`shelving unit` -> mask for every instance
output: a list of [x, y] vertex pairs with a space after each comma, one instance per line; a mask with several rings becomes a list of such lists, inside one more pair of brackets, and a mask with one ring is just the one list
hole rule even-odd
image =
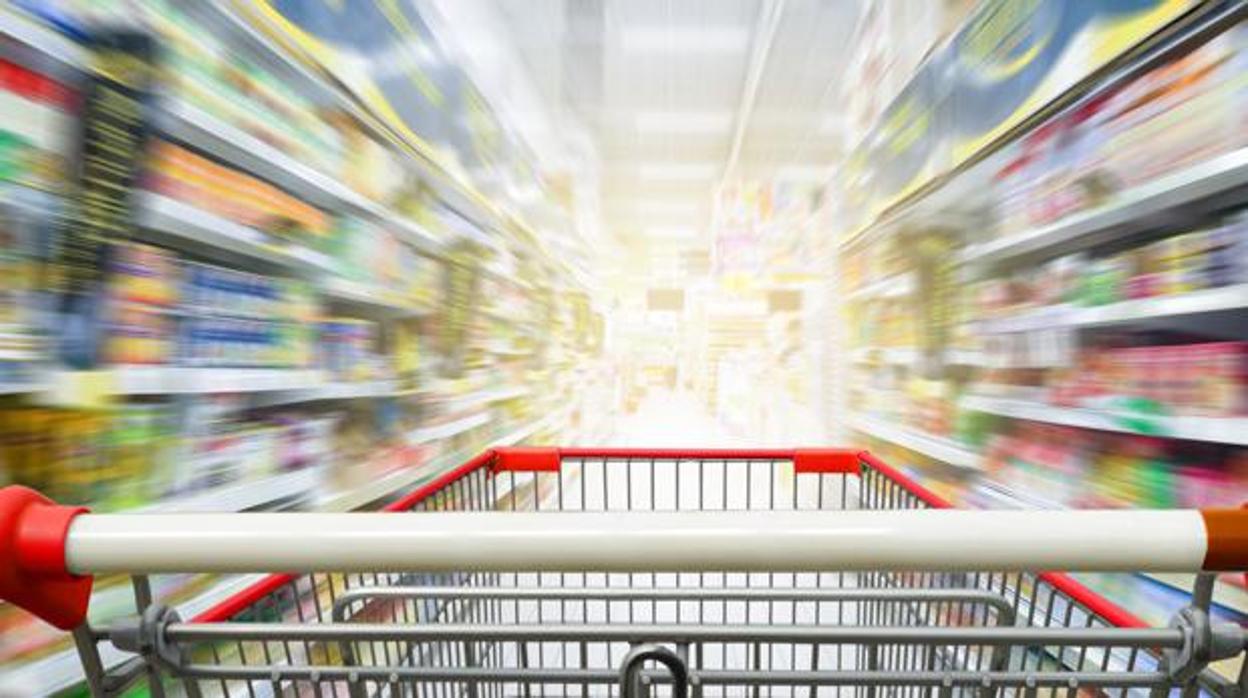
[[959, 257], [965, 263], [988, 265], [1041, 253], [1092, 245], [1112, 237], [1116, 238], [1156, 228], [1179, 210], [1190, 216], [1202, 213], [1210, 207], [1225, 203], [1220, 197], [1248, 185], [1248, 148], [1241, 148], [1120, 193], [1111, 202], [1093, 209], [1073, 214], [1052, 224], [992, 241], [970, 246]]
[[408, 440], [409, 444], [417, 445], [451, 437], [486, 424], [490, 421], [490, 415], [485, 412], [471, 415], [438, 425], [419, 428], [408, 433]]
[[[29, 694], [32, 690], [46, 694], [54, 694], [71, 688], [83, 682], [83, 672], [77, 652], [70, 648], [7, 671], [0, 678], [0, 691], [17, 695]], [[265, 575], [251, 574], [247, 575], [230, 575], [220, 579], [204, 591], [174, 606], [181, 617], [189, 618], [260, 581]], [[133, 656], [116, 649], [110, 642], [99, 645], [101, 660], [107, 667], [123, 662]], [[101, 590], [95, 593], [132, 598], [132, 590], [128, 584], [120, 584]]]
[[[1149, 435], [1177, 439], [1248, 446], [1248, 418], [1236, 417], [1206, 417], [1150, 415], [1104, 411], [1093, 409], [1053, 406], [1022, 400], [994, 397], [969, 395], [962, 398], [962, 408], [1018, 419], [1050, 423], [1095, 430], [1129, 433], [1145, 433]], [[1136, 425], [1146, 422], [1151, 427], [1148, 432], [1143, 432]]]
[[401, 397], [396, 380], [375, 380], [350, 382], [342, 381], [329, 381], [313, 387], [269, 393], [255, 397], [251, 402], [263, 406], [288, 405], [311, 402], [326, 401]]
[[900, 365], [908, 365], [917, 362], [918, 353], [914, 349], [901, 347], [861, 347], [853, 351], [852, 360], [856, 363], [869, 363], [875, 361], [885, 364]]
[[[847, 176], [841, 194], [851, 212], [836, 244], [841, 311], [852, 340], [837, 357], [841, 396], [833, 408], [855, 432], [881, 441], [886, 458], [914, 473], [954, 502], [997, 507], [1064, 508], [1058, 497], [1025, 490], [1016, 483], [1063, 483], [1062, 491], [1084, 488], [1079, 501], [1138, 507], [1228, 505], [1226, 493], [1244, 488], [1242, 465], [1248, 443], [1240, 349], [1248, 350], [1248, 267], [1241, 267], [1248, 211], [1248, 142], [1242, 136], [1242, 102], [1235, 95], [1246, 53], [1241, 10], [1214, 3], [1139, 38], [1141, 49], [1120, 55], [1112, 71], [1090, 71], [1021, 124], [986, 135], [974, 153], [948, 146], [983, 124], [956, 109], [963, 83], [932, 71], [955, 55], [962, 33], [930, 52], [910, 85], [948, 80], [946, 127], [956, 131], [899, 145], [888, 130], [913, 105], [899, 100], [884, 108], [865, 132], [852, 134], [862, 171]], [[920, 434], [898, 424], [938, 424], [948, 433]], [[1120, 589], [1107, 592], [1129, 611], [1138, 599]], [[884, 345], [931, 347], [932, 360]], [[900, 280], [924, 280], [923, 298]], [[1082, 407], [1045, 405], [1047, 399], [1065, 400]]]
[[137, 204], [139, 224], [154, 240], [228, 262], [257, 263], [311, 276], [332, 273], [332, 262], [323, 254], [297, 247], [283, 247], [273, 244], [264, 233], [171, 198], [153, 193], [141, 195]]
[[906, 427], [898, 426], [882, 419], [856, 414], [846, 420], [850, 428], [874, 438], [893, 443], [956, 467], [973, 470], [981, 469], [980, 457], [974, 452], [959, 445], [951, 440], [923, 433]]
[[268, 144], [238, 128], [222, 122], [187, 103], [168, 99], [156, 113], [156, 126], [160, 132], [196, 147], [259, 177], [282, 185], [316, 203], [331, 207], [345, 207], [402, 230], [408, 241], [423, 251], [437, 253], [446, 242], [418, 224], [366, 198], [335, 179], [301, 163]]
[[315, 507], [321, 511], [352, 511], [387, 497], [410, 490], [441, 475], [449, 469], [458, 466], [487, 448], [518, 444], [536, 433], [557, 423], [561, 413], [538, 419], [498, 437], [484, 439], [479, 447], [457, 451], [416, 467], [402, 468], [348, 492], [335, 493], [322, 498]]
[[60, 370], [47, 372], [43, 381], [42, 401], [49, 404], [68, 405], [88, 403], [104, 398], [151, 395], [210, 394], [306, 390], [319, 387], [326, 383], [324, 373], [318, 370], [239, 368], [192, 368], [157, 366], [133, 366], [91, 371]]
[[475, 406], [488, 404], [522, 397], [532, 394], [528, 389], [521, 387], [513, 388], [487, 389], [475, 392], [454, 399], [449, 403], [449, 408], [454, 411], [464, 410]]
[[1098, 306], [1086, 307], [1064, 305], [1032, 309], [1009, 317], [975, 322], [975, 330], [983, 334], [996, 334], [1043, 331], [1058, 328], [1081, 328], [1146, 322], [1151, 323], [1187, 316], [1248, 309], [1248, 283], [1231, 286], [1195, 291], [1177, 295], [1143, 298]]
[[915, 288], [914, 275], [907, 273], [902, 273], [872, 282], [849, 293], [846, 299], [879, 298], [896, 298], [912, 294]]
[[362, 314], [372, 317], [389, 318], [418, 317], [430, 314], [431, 309], [414, 306], [398, 294], [390, 293], [382, 289], [341, 278], [328, 278], [320, 286], [323, 296], [329, 301], [353, 308]]
[[325, 471], [319, 467], [311, 467], [261, 478], [246, 480], [137, 508], [128, 513], [196, 512], [245, 511], [261, 508], [277, 502], [288, 501], [312, 495], [322, 483]]
[[[408, 143], [323, 70], [290, 53], [232, 7], [208, 4], [187, 9], [197, 32], [223, 39], [255, 73], [252, 90], [264, 91], [262, 72], [280, 78], [281, 89], [317, 107], [317, 127], [266, 123], [244, 98], [222, 110], [201, 92], [160, 85], [149, 111], [151, 132], [174, 153], [197, 157], [242, 191], [275, 193], [299, 213], [311, 205], [313, 224], [265, 218], [189, 194], [163, 171], [149, 180], [151, 189], [134, 192], [133, 239], [163, 248], [181, 271], [205, 261], [248, 282], [263, 277], [282, 279], [278, 292], [299, 302], [299, 317], [202, 300], [148, 310], [165, 318], [228, 318], [246, 323], [286, 323], [274, 333], [302, 324], [371, 327], [375, 351], [349, 372], [314, 352], [222, 362], [327, 366], [333, 369], [200, 367], [181, 365], [113, 365], [86, 372], [56, 367], [52, 356], [40, 356], [30, 381], [0, 385], [20, 408], [110, 419], [128, 409], [141, 431], [157, 411], [202, 409], [223, 421], [227, 441], [237, 424], [290, 431], [292, 423], [314, 425], [297, 438], [328, 438], [327, 423], [375, 428], [378, 444], [359, 460], [383, 473], [330, 494], [325, 485], [359, 464], [315, 461], [315, 466], [234, 480], [147, 504], [134, 512], [252, 510], [284, 506], [342, 511], [357, 509], [402, 493], [454, 467], [492, 444], [511, 444], [563, 428], [567, 412], [554, 404], [561, 385], [509, 358], [537, 356], [513, 344], [503, 330], [474, 326], [465, 342], [485, 365], [447, 376], [433, 333], [446, 316], [446, 298], [433, 299], [455, 244], [469, 240], [512, 262], [521, 255], [552, 260], [524, 270], [479, 269], [527, 294], [558, 288], [550, 302], [561, 307], [565, 291], [578, 290], [585, 277], [549, 248], [583, 259], [581, 235], [563, 242], [562, 218], [539, 231], [479, 192], [421, 143]], [[40, 56], [39, 65], [54, 64], [60, 78], [83, 75], [91, 57], [85, 49], [14, 7], [0, 8], [0, 38]], [[323, 110], [358, 127], [352, 134], [382, 148], [402, 173], [380, 186], [352, 161], [305, 157], [303, 135], [323, 133]], [[82, 680], [78, 659], [71, 650], [17, 665], [0, 656], [0, 692], [41, 693], [65, 689]], [[468, 298], [474, 309], [542, 335], [552, 354], [572, 339], [562, 326], [544, 327], [485, 294]], [[250, 578], [226, 576], [177, 605], [184, 617], [244, 588]], [[396, 263], [371, 265], [351, 242], [377, 232]], [[108, 587], [106, 605], [129, 594], [129, 588]], [[198, 88], [229, 91], [205, 72]], [[396, 437], [390, 420], [396, 415], [410, 429]], [[108, 664], [124, 658], [106, 645], [103, 659]], [[380, 354], [402, 348], [410, 362]], [[183, 354], [170, 351], [168, 361], [189, 363]], [[439, 454], [418, 465], [420, 452]]]

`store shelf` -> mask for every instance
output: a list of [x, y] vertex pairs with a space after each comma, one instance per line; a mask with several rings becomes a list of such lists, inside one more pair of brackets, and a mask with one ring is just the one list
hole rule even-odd
[[514, 357], [521, 357], [530, 356], [534, 353], [534, 349], [526, 349], [506, 346], [494, 345], [484, 347], [488, 352], [499, 356]]
[[903, 273], [887, 277], [865, 285], [847, 294], [846, 299], [855, 300], [873, 298], [895, 298], [910, 295], [914, 292], [915, 284], [915, 276], [911, 273]]
[[530, 391], [526, 388], [519, 387], [515, 388], [489, 389], [482, 390], [449, 400], [447, 409], [451, 411], [463, 410], [474, 406], [507, 400], [528, 395]]
[[566, 417], [568, 410], [561, 410], [543, 418], [539, 418], [490, 442], [490, 447], [514, 445], [549, 427], [560, 419]]
[[35, 20], [22, 15], [17, 11], [12, 11], [7, 8], [0, 8], [0, 36], [7, 36], [35, 50], [58, 64], [64, 69], [79, 71], [85, 70], [88, 60], [88, 52], [80, 45], [43, 26]]
[[400, 467], [373, 480], [364, 485], [340, 492], [332, 493], [322, 498], [316, 508], [321, 511], [337, 512], [358, 510], [371, 503], [391, 497], [397, 493], [408, 491], [415, 487], [432, 480], [451, 468], [456, 467], [471, 458], [476, 453], [458, 452], [459, 451], [437, 457], [428, 462], [413, 466]]
[[228, 255], [231, 259], [250, 259], [308, 274], [314, 278], [321, 293], [331, 300], [365, 309], [370, 313], [391, 316], [416, 316], [428, 314], [429, 309], [416, 307], [400, 295], [387, 290], [334, 276], [332, 260], [324, 254], [302, 247], [279, 247], [270, 243], [264, 233], [171, 198], [148, 192], [140, 198], [140, 225], [156, 232], [179, 247], [206, 248]]
[[[40, 695], [54, 695], [83, 683], [85, 679], [79, 657], [75, 650], [67, 649], [19, 666], [5, 667], [5, 671], [0, 674], [0, 695], [7, 696]], [[173, 604], [182, 618], [189, 618], [256, 583], [266, 576], [262, 574], [229, 575], [200, 593], [183, 602]], [[116, 649], [111, 642], [103, 641], [99, 646], [101, 660], [105, 666], [115, 666], [135, 656]], [[117, 594], [129, 597], [133, 594], [128, 583], [97, 591], [96, 594]]]
[[438, 425], [414, 429], [408, 435], [408, 444], [417, 445], [454, 436], [474, 428], [484, 425], [490, 421], [490, 415], [486, 413], [478, 413]]
[[401, 294], [392, 293], [382, 288], [337, 277], [323, 279], [320, 285], [321, 293], [332, 302], [353, 307], [372, 316], [389, 317], [416, 317], [429, 314], [430, 309], [415, 306]]
[[1052, 406], [1030, 401], [983, 396], [965, 396], [960, 403], [963, 408], [1019, 419], [1098, 430], [1128, 433], [1142, 433], [1130, 424], [1146, 420], [1157, 428], [1148, 435], [1216, 443], [1248, 445], [1248, 417], [1206, 417], [1141, 415], [1090, 409]]
[[[246, 15], [224, 5], [209, 4], [205, 7], [241, 36], [247, 37], [259, 51], [323, 95], [333, 107], [351, 115], [383, 137], [387, 135], [387, 127], [361, 106], [348, 89], [344, 89], [340, 83], [325, 75], [321, 67], [307, 64], [273, 42], [264, 26], [271, 19], [257, 15]], [[493, 230], [502, 231], [515, 224], [471, 184], [449, 170], [439, 155], [421, 144], [406, 142], [407, 148], [396, 149], [420, 174], [429, 186], [446, 205], [463, 215], [466, 219]]]
[[7, 395], [22, 394], [38, 392], [44, 389], [43, 383], [32, 381], [15, 381], [13, 382], [0, 382], [0, 395]]
[[317, 508], [324, 511], [351, 511], [399, 492], [405, 491], [428, 481], [461, 464], [487, 448], [517, 444], [550, 424], [557, 415], [552, 415], [534, 421], [496, 438], [485, 440], [481, 446], [456, 452], [436, 458], [428, 464], [400, 468], [365, 485], [348, 491], [334, 494], [322, 500]]
[[371, 381], [336, 381], [326, 383], [305, 389], [267, 393], [256, 397], [252, 403], [261, 406], [270, 406], [322, 401], [383, 398], [396, 397], [401, 393], [396, 380], [375, 380]]
[[1110, 237], [1116, 237], [1155, 228], [1171, 219], [1161, 216], [1235, 190], [1248, 184], [1248, 148], [1242, 148], [1120, 193], [1112, 202], [1090, 210], [1071, 215], [1053, 224], [968, 248], [961, 256], [963, 263], [992, 264], [1054, 249], [1070, 249], [1100, 242]]
[[[1215, 586], [1213, 603], [1242, 615], [1248, 616], [1248, 588], [1222, 583]], [[1176, 573], [1142, 573], [1141, 576], [1186, 595], [1190, 595], [1195, 583], [1195, 575]]]
[[[994, 481], [980, 481], [976, 488], [977, 493], [988, 497], [1005, 508], [1026, 509], [1061, 510], [1071, 508], [1063, 503], [1028, 494], [1016, 488]], [[1224, 608], [1240, 614], [1248, 614], [1248, 590], [1228, 584], [1218, 584], [1215, 588], [1215, 602]], [[1136, 576], [1168, 587], [1176, 592], [1185, 596], [1190, 596], [1194, 581], [1194, 575], [1166, 573], [1138, 573]]]
[[436, 252], [442, 248], [442, 241], [425, 228], [358, 193], [338, 180], [298, 161], [258, 138], [183, 101], [169, 99], [156, 116], [158, 128], [164, 133], [214, 155], [228, 163], [262, 178], [280, 185], [322, 207], [337, 208], [345, 206], [383, 222], [404, 233], [409, 242], [425, 252]]
[[1248, 309], [1248, 284], [1237, 285], [1191, 292], [1179, 295], [1151, 297], [1098, 306], [1088, 307], [1065, 305], [1044, 307], [1022, 312], [1014, 316], [976, 322], [974, 326], [977, 331], [987, 334], [1030, 332], [1061, 328], [1088, 327], [1147, 322], [1190, 315]]
[[974, 452], [963, 447], [951, 440], [893, 424], [884, 420], [860, 415], [855, 415], [847, 420], [848, 426], [852, 429], [885, 441], [892, 443], [951, 465], [969, 469], [981, 469], [981, 458]]
[[949, 365], [974, 366], [992, 366], [996, 365], [992, 360], [988, 353], [983, 351], [971, 350], [949, 349], [944, 352], [944, 362]]
[[1016, 489], [995, 481], [987, 480], [981, 480], [976, 486], [977, 493], [988, 497], [1005, 508], [1024, 509], [1059, 510], [1069, 508], [1060, 502], [1024, 493]]
[[369, 200], [335, 179], [294, 159], [277, 148], [245, 131], [216, 117], [181, 99], [170, 98], [164, 100], [154, 115], [155, 125], [162, 133], [215, 156], [225, 162], [278, 185], [318, 205], [346, 204], [358, 210], [373, 205]]
[[171, 99], [166, 101], [156, 115], [157, 126], [165, 134], [216, 156], [226, 162], [261, 178], [275, 183], [319, 206], [337, 209], [344, 206], [369, 216], [402, 232], [411, 244], [424, 251], [434, 253], [442, 248], [444, 242], [424, 227], [353, 190], [338, 180], [300, 162], [244, 130], [223, 121], [182, 100]]
[[325, 274], [332, 271], [332, 263], [328, 257], [312, 250], [294, 247], [283, 247], [272, 244], [268, 236], [258, 230], [234, 222], [180, 201], [148, 191], [138, 196], [138, 225], [150, 233], [155, 233], [158, 240], [179, 248], [217, 257], [225, 256], [232, 260], [250, 260], [282, 268], [313, 274]]
[[173, 512], [180, 513], [246, 511], [313, 493], [323, 481], [324, 471], [316, 466], [261, 478], [245, 480], [204, 491], [159, 502], [132, 510], [125, 513], [160, 513]]
[[861, 347], [851, 352], [851, 359], [856, 363], [882, 363], [892, 365], [907, 365], [914, 364], [917, 360], [919, 355], [916, 349], [903, 347]]
[[[850, 355], [851, 361], [858, 364], [881, 363], [891, 365], [912, 365], [917, 363], [920, 357], [918, 349], [907, 347], [860, 347], [852, 351]], [[976, 366], [986, 366], [993, 365], [990, 358], [985, 352], [951, 349], [944, 352], [944, 363], [951, 365]]]
[[97, 371], [52, 371], [45, 375], [41, 401], [57, 405], [82, 405], [117, 396], [140, 395], [242, 393], [307, 389], [321, 386], [325, 381], [323, 373], [317, 370], [289, 369], [215, 368], [195, 368], [153, 366], [116, 368]]

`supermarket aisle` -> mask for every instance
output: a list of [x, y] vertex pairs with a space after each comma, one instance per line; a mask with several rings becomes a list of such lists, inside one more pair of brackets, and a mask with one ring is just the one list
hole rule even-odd
[[648, 394], [634, 413], [623, 416], [617, 420], [611, 446], [748, 448], [801, 446], [824, 444], [824, 439], [813, 410], [781, 396], [773, 400], [759, 400], [754, 419], [744, 424], [733, 424], [710, 413], [694, 394], [679, 390], [664, 390]]
[[743, 447], [751, 445], [743, 435], [735, 434], [720, 421], [714, 418], [691, 393], [677, 390], [667, 391], [650, 392], [635, 412], [618, 419], [612, 446], [641, 446], [667, 448], [682, 447]]

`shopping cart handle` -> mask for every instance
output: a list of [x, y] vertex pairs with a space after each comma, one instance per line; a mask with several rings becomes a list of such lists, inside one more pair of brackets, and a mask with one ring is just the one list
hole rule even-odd
[[19, 486], [0, 487], [0, 600], [11, 602], [63, 630], [73, 629], [85, 620], [93, 577], [71, 574], [66, 567], [65, 547], [70, 523], [76, 516], [87, 511], [86, 507], [57, 505], [34, 490]]

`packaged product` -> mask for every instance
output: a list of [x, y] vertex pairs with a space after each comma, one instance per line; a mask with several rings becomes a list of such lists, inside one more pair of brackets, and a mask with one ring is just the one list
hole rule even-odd
[[171, 306], [179, 302], [179, 270], [176, 256], [164, 250], [152, 246], [129, 242], [113, 246], [109, 259], [107, 293], [111, 299], [131, 303], [139, 303], [157, 306]]
[[112, 364], [162, 364], [170, 362], [173, 358], [175, 338], [174, 321], [167, 310], [150, 305], [122, 302], [110, 304], [108, 312], [110, 317], [106, 329], [103, 350], [105, 361]]

